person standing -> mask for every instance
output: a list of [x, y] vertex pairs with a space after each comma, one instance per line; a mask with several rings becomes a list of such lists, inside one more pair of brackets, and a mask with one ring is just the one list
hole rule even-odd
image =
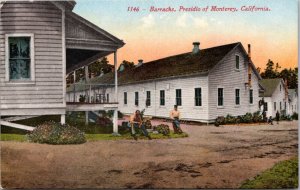
[[182, 131], [180, 127], [180, 121], [179, 123], [180, 116], [180, 112], [178, 110], [178, 106], [176, 105], [174, 105], [174, 109], [170, 112], [170, 117], [173, 121], [172, 123], [173, 125], [174, 133], [182, 133]]
[[277, 124], [279, 124], [280, 116], [280, 114], [278, 110], [276, 113], [276, 118]]
[[142, 120], [141, 114], [139, 110], [136, 110], [135, 113], [130, 116], [130, 122], [129, 120], [131, 127], [131, 134], [136, 141], [137, 139], [136, 133], [135, 129], [137, 128], [141, 128], [142, 131], [145, 136], [150, 140], [152, 139], [148, 133], [148, 132], [145, 127]]

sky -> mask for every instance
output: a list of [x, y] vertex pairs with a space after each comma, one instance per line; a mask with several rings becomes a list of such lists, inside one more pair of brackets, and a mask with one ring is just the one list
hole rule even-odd
[[[118, 65], [124, 60], [131, 61], [135, 63], [141, 58], [146, 62], [169, 56], [188, 52], [192, 51], [194, 41], [200, 41], [200, 49], [238, 42], [241, 42], [247, 50], [247, 44], [251, 44], [251, 48], [252, 60], [256, 66], [264, 69], [269, 58], [280, 65], [284, 68], [297, 67], [298, 51], [297, 47], [298, 43], [298, 0], [76, 0], [77, 3], [73, 11], [81, 16], [122, 40], [126, 43], [125, 46], [118, 50]], [[210, 7], [207, 12], [202, 11], [198, 12], [178, 12], [179, 6], [192, 7], [196, 6], [201, 8]], [[255, 12], [245, 11], [241, 11], [242, 6], [268, 7], [271, 11], [259, 11]], [[224, 7], [235, 7], [240, 11], [234, 12], [221, 11], [215, 12], [211, 11], [211, 6]], [[157, 8], [174, 7], [177, 12], [150, 12], [151, 5]], [[128, 7], [139, 7], [139, 12], [134, 12], [128, 11]], [[111, 63], [113, 61], [112, 56], [108, 56]]]

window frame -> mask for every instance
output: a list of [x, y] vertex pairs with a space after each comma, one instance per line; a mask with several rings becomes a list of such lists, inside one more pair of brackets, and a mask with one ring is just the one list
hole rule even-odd
[[[182, 106], [182, 89], [175, 89], [175, 105], [180, 106]], [[177, 96], [177, 92], [180, 92], [180, 96]]]
[[[235, 89], [235, 104], [236, 106], [240, 106], [241, 103], [241, 101], [240, 101], [240, 89], [238, 88]], [[237, 93], [238, 92], [238, 94]], [[237, 96], [238, 95], [238, 96]], [[238, 101], [237, 101], [238, 100]]]
[[134, 102], [135, 106], [139, 106], [139, 93], [137, 92], [135, 92]]
[[[194, 97], [194, 106], [197, 107], [202, 107], [202, 88], [200, 87], [196, 88], [194, 88], [194, 94], [195, 92]], [[198, 94], [200, 96], [197, 96], [197, 90], [200, 90], [200, 95]], [[197, 103], [200, 103], [198, 106]]]
[[[235, 57], [235, 68], [238, 72], [240, 69], [240, 56], [236, 54]], [[238, 67], [237, 68], [237, 66], [238, 66]]]
[[[224, 105], [224, 88], [222, 87], [218, 87], [217, 90], [217, 106], [219, 107], [223, 107]], [[222, 97], [219, 96], [219, 89], [222, 89]], [[222, 99], [222, 105], [219, 104], [219, 101], [221, 97]]]
[[255, 90], [251, 89], [249, 91], [249, 101], [250, 105], [253, 105], [254, 103], [254, 96], [253, 95], [254, 91]]
[[[34, 41], [35, 41], [33, 33], [13, 33], [11, 34], [5, 34], [5, 82], [21, 84], [28, 83], [34, 83], [35, 81], [35, 52]], [[10, 77], [10, 71], [9, 64], [10, 66], [9, 59], [10, 52], [9, 43], [9, 38], [12, 37], [30, 37], [30, 79], [19, 79], [11, 80]]]
[[[146, 91], [146, 107], [150, 107], [151, 105], [151, 91]], [[148, 98], [148, 94], [149, 92], [149, 96]]]
[[[165, 106], [165, 90], [160, 90], [160, 106]], [[162, 95], [162, 91], [163, 93], [163, 98]], [[163, 100], [163, 105], [162, 103]]]
[[127, 105], [128, 101], [127, 96], [128, 98], [128, 96], [127, 92], [124, 92], [123, 95], [123, 104], [126, 105]]

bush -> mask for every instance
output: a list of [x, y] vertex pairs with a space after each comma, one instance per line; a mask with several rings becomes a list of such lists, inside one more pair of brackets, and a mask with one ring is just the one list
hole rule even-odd
[[216, 126], [218, 127], [220, 125], [224, 125], [226, 121], [225, 122], [225, 117], [221, 116], [220, 116], [216, 118], [215, 125]]
[[240, 117], [240, 118], [241, 121], [239, 122], [244, 123], [251, 123], [252, 121], [252, 114], [250, 113], [246, 113], [246, 114]]
[[144, 119], [143, 124], [144, 124], [146, 129], [152, 129], [152, 127], [151, 120], [149, 119]]
[[170, 134], [170, 130], [168, 125], [164, 124], [160, 124], [160, 125], [154, 127], [154, 130], [157, 131], [165, 136]]
[[227, 124], [231, 124], [236, 123], [237, 120], [238, 119], [233, 116], [229, 114], [228, 114], [225, 119], [225, 123]]
[[298, 113], [294, 112], [292, 115], [292, 119], [294, 120], [298, 120]]
[[256, 111], [258, 112], [254, 112], [252, 116], [252, 121], [255, 123], [264, 121], [263, 120], [263, 118], [261, 114], [260, 115], [260, 111]]
[[83, 132], [82, 132], [78, 129], [69, 125], [62, 125], [59, 123], [55, 123], [57, 122], [49, 121], [51, 122], [46, 122], [40, 125], [29, 134], [28, 133], [28, 138], [30, 142], [41, 143], [51, 144], [55, 145], [60, 144], [81, 144], [86, 142], [85, 136]]

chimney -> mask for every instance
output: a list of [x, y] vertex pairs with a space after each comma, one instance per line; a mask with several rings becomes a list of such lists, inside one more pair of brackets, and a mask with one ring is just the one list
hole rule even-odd
[[192, 52], [192, 54], [196, 54], [200, 52], [200, 47], [199, 49], [200, 42], [193, 42], [193, 47], [194, 45]]
[[142, 65], [143, 64], [143, 60], [141, 58], [140, 60], [139, 58], [138, 63], [136, 67], [138, 67]]
[[251, 44], [248, 44], [248, 56], [250, 60], [251, 58]]

